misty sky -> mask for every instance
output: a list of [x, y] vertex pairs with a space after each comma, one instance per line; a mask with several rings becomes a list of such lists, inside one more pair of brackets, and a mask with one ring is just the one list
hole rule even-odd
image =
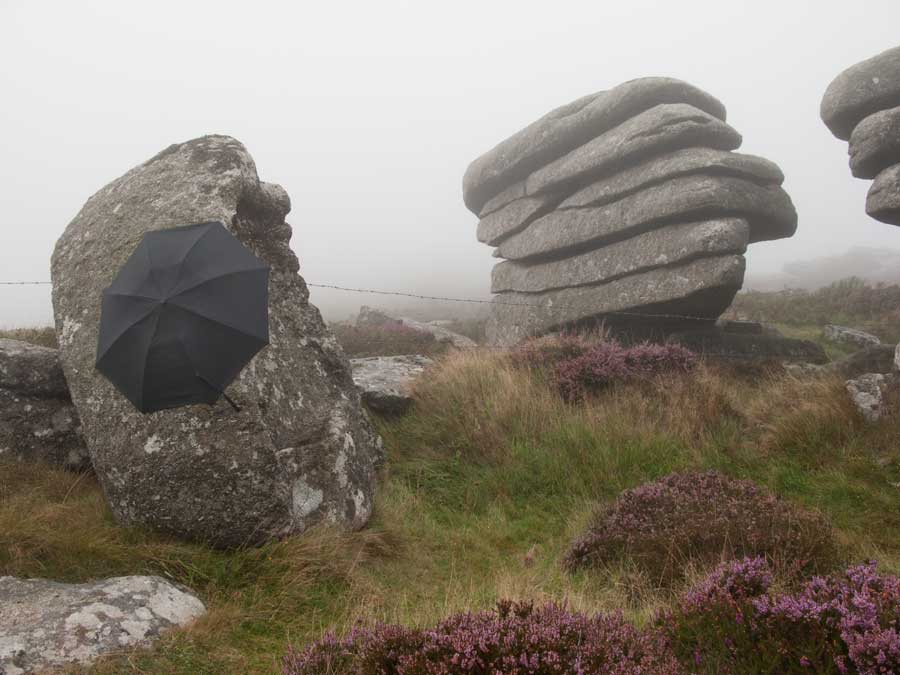
[[[868, 219], [863, 209], [869, 182], [851, 178], [846, 143], [833, 138], [817, 116], [820, 99], [829, 82], [844, 68], [900, 43], [900, 1], [764, 0], [581, 2], [399, 1], [339, 2], [54, 2], [0, 0], [0, 131], [1, 280], [49, 280], [49, 259], [56, 239], [92, 193], [168, 145], [209, 133], [231, 134], [249, 147], [263, 180], [283, 184], [292, 198], [293, 243], [306, 281], [487, 298], [492, 249], [475, 241], [476, 218], [461, 203], [461, 178], [470, 161], [550, 109], [631, 78], [653, 75], [677, 76], [708, 91], [726, 104], [729, 122], [744, 136], [742, 151], [769, 157], [781, 166], [801, 220], [794, 238], [750, 246], [750, 274], [776, 272], [787, 261], [838, 253], [858, 245], [900, 250], [900, 229]], [[49, 287], [0, 287], [0, 326], [50, 322]], [[379, 298], [313, 290], [312, 297], [328, 316], [338, 318], [364, 303], [380, 305]]]

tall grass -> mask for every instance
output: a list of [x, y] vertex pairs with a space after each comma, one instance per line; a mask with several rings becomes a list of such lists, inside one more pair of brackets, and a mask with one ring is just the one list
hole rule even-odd
[[740, 377], [701, 365], [691, 374], [673, 374], [613, 387], [577, 403], [567, 403], [540, 374], [517, 366], [501, 353], [477, 350], [446, 355], [416, 387], [417, 403], [405, 418], [377, 421], [389, 457], [378, 494], [375, 517], [368, 531], [351, 535], [323, 529], [254, 550], [220, 552], [114, 524], [95, 480], [42, 467], [0, 466], [0, 573], [76, 580], [125, 573], [160, 573], [195, 588], [211, 608], [209, 616], [192, 629], [171, 635], [150, 652], [129, 654], [93, 668], [98, 673], [275, 672], [287, 642], [303, 645], [330, 629], [344, 635], [357, 619], [426, 627], [457, 611], [491, 609], [499, 598], [565, 602], [573, 609], [591, 612], [624, 609], [628, 618], [642, 624], [673, 598], [626, 559], [605, 569], [567, 573], [560, 564], [572, 541], [585, 530], [594, 512], [623, 491], [675, 471], [717, 469], [732, 477], [755, 480], [790, 502], [820, 510], [833, 526], [847, 562], [877, 557], [885, 571], [897, 570], [900, 556], [900, 416], [893, 414], [870, 426], [855, 414], [839, 379], [800, 380], [781, 374]]

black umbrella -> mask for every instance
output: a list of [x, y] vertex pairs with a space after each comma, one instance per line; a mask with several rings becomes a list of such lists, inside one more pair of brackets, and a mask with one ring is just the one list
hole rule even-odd
[[257, 352], [268, 344], [268, 267], [239, 242], [220, 222], [208, 222], [146, 233], [111, 285], [103, 293], [96, 367], [143, 413], [197, 403], [214, 404], [221, 394], [237, 409], [224, 390]]

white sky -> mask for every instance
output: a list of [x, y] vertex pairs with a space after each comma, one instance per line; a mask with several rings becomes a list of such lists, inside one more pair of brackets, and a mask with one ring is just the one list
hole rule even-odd
[[[353, 2], [89, 2], [0, 0], [0, 228], [0, 280], [49, 279], [49, 260], [55, 240], [91, 193], [168, 145], [208, 133], [228, 133], [243, 142], [255, 158], [262, 179], [282, 184], [292, 197], [293, 244], [306, 280], [372, 288], [487, 297], [492, 251], [475, 240], [476, 218], [462, 206], [461, 179], [468, 162], [551, 108], [634, 77], [660, 75], [683, 78], [724, 101], [730, 122], [744, 137], [743, 151], [771, 158], [781, 166], [801, 219], [795, 238], [751, 246], [749, 267], [755, 275], [779, 270], [784, 262], [839, 253], [857, 245], [900, 250], [900, 230], [867, 218], [863, 207], [869, 183], [850, 177], [845, 143], [833, 138], [818, 118], [818, 104], [828, 83], [844, 68], [900, 42], [900, 1], [762, 0], [581, 2], [376, 0]], [[44, 323], [51, 319], [48, 287], [0, 287], [0, 325]], [[362, 303], [379, 304], [379, 298], [313, 290], [313, 300], [328, 314], [339, 317]]]

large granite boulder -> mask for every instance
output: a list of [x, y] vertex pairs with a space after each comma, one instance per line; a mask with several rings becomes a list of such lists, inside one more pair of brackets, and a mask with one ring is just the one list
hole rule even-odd
[[192, 594], [158, 577], [133, 576], [113, 578], [86, 584], [66, 584], [40, 579], [22, 579], [0, 576], [0, 672], [4, 675], [21, 675], [78, 664], [86, 665], [102, 656], [119, 653], [151, 643], [166, 631], [189, 624], [206, 613], [205, 605]]
[[895, 47], [851, 67], [840, 74], [828, 87], [821, 103], [820, 112], [823, 121], [837, 138], [849, 141], [850, 167], [855, 177], [875, 179], [867, 196], [866, 213], [875, 219], [889, 224], [900, 225], [900, 47]]
[[387, 414], [401, 414], [407, 411], [413, 402], [411, 387], [413, 382], [435, 361], [425, 356], [419, 355], [402, 355], [398, 356], [381, 356], [350, 359], [354, 381], [362, 393], [363, 399], [372, 410]]
[[90, 468], [90, 461], [81, 431], [79, 417], [70, 397], [57, 350], [10, 339], [0, 339], [0, 459], [13, 459], [17, 461], [42, 461], [72, 470], [85, 470]]
[[502, 346], [536, 334], [600, 323], [622, 325], [627, 332], [657, 333], [715, 321], [743, 284], [745, 250], [750, 243], [788, 237], [797, 229], [797, 213], [782, 185], [783, 173], [769, 160], [731, 152], [740, 146], [741, 136], [725, 122], [725, 107], [710, 95], [686, 83], [667, 78], [641, 78], [583, 98], [549, 113], [471, 163], [462, 182], [465, 204], [479, 216], [477, 239], [496, 248], [493, 255], [502, 259], [492, 273], [492, 290], [496, 295], [487, 327], [488, 342]]
[[[284, 220], [291, 207], [289, 197], [280, 186], [260, 182], [252, 159], [243, 145], [229, 136], [208, 136], [172, 146], [117, 179], [91, 197], [58, 241], [52, 259], [53, 305], [63, 367], [81, 419], [92, 461], [115, 516], [121, 523], [135, 523], [220, 546], [239, 546], [301, 531], [321, 520], [358, 528], [364, 526], [372, 513], [377, 463], [381, 461], [383, 449], [362, 408], [346, 357], [309, 299], [296, 256], [289, 247], [291, 228]], [[147, 231], [212, 220], [220, 221], [269, 267], [269, 345], [256, 355], [226, 392], [242, 407], [238, 413], [222, 402], [215, 406], [194, 405], [145, 415], [138, 412], [94, 367], [102, 292]]]

